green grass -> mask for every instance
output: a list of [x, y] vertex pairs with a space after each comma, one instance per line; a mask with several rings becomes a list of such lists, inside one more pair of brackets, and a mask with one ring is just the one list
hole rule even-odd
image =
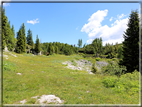
[[[24, 54], [20, 54], [12, 53], [17, 55], [17, 57], [13, 57], [8, 53], [4, 52], [4, 55], [8, 55], [9, 59], [3, 58], [3, 62], [8, 64], [7, 68], [9, 69], [3, 69], [3, 104], [20, 104], [19, 101], [26, 99], [27, 101], [26, 105], [27, 104], [34, 104], [35, 100], [30, 98], [34, 96], [39, 96], [52, 94], [58, 97], [62, 100], [64, 100], [64, 104], [139, 104], [139, 92], [137, 92], [133, 94], [127, 92], [121, 93], [116, 93], [116, 91], [110, 88], [105, 87], [102, 81], [105, 78], [111, 76], [95, 74], [95, 75], [88, 74], [88, 72], [86, 71], [81, 71], [68, 69], [61, 63], [63, 62], [75, 59], [85, 59], [95, 63], [95, 59], [89, 58], [84, 58], [78, 55], [74, 55], [68, 56], [62, 55], [40, 56], [36, 56]], [[18, 75], [15, 73], [22, 73], [22, 75]]]

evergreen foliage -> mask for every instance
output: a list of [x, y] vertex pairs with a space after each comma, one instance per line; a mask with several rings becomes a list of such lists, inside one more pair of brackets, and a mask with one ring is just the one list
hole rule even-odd
[[16, 51], [17, 53], [21, 53], [25, 52], [24, 49], [25, 49], [24, 42], [21, 29], [19, 29], [19, 31], [17, 33], [17, 42]]
[[35, 52], [38, 53], [40, 52], [40, 44], [39, 39], [37, 34], [37, 37], [35, 45]]
[[24, 42], [23, 52], [26, 52], [26, 44], [27, 44], [25, 31], [25, 26], [23, 22], [21, 29], [22, 33], [22, 38]]
[[13, 25], [11, 29], [10, 22], [10, 20], [7, 26], [8, 31], [7, 29], [8, 33], [7, 31], [8, 35], [8, 40], [7, 41], [9, 42], [6, 43], [8, 48], [8, 50], [12, 51], [14, 49], [15, 45], [15, 36], [14, 31], [14, 27]]
[[3, 9], [2, 12], [2, 49], [6, 48], [4, 47], [7, 46], [9, 51], [12, 51], [15, 46], [15, 38], [14, 28], [13, 24], [11, 29], [10, 22], [10, 20], [8, 23], [8, 19], [5, 15], [5, 9]]
[[138, 12], [136, 11], [132, 11], [130, 15], [129, 21], [127, 26], [129, 27], [125, 30], [127, 31], [123, 33], [126, 33], [122, 36], [124, 36], [123, 49], [123, 56], [124, 56], [120, 63], [120, 65], [122, 65], [126, 66], [127, 70], [127, 72], [131, 72], [130, 73], [134, 71], [135, 69], [138, 70], [139, 70], [139, 23]]
[[2, 49], [4, 49], [7, 42], [7, 35], [8, 37], [7, 30], [7, 25], [8, 21], [6, 16], [5, 15], [5, 9], [3, 7], [2, 14], [2, 38], [3, 36], [2, 41]]
[[78, 47], [81, 48], [82, 44], [82, 39], [79, 39], [78, 42]]
[[33, 43], [32, 34], [31, 30], [29, 28], [28, 32], [26, 40], [27, 38], [27, 44], [33, 47]]

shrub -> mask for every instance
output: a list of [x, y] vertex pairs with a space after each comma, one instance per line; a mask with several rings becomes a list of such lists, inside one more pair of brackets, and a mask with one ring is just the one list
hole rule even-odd
[[135, 80], [139, 81], [139, 78], [140, 72], [139, 72], [136, 70], [135, 69], [133, 73], [126, 73], [126, 74], [121, 76], [121, 78], [125, 78], [130, 81]]
[[86, 54], [83, 54], [83, 57], [86, 58]]
[[108, 56], [106, 55], [100, 55], [101, 58], [106, 58]]
[[[115, 85], [115, 89], [113, 89], [117, 92], [127, 91], [128, 93], [133, 94], [139, 91], [139, 81], [137, 80], [130, 80], [129, 76], [130, 78], [130, 74], [132, 77], [134, 74], [127, 73], [129, 74], [125, 74], [119, 78], [119, 80]], [[126, 77], [128, 78], [125, 78]]]
[[96, 73], [98, 70], [94, 63], [92, 64], [92, 68], [91, 72]]
[[120, 84], [116, 86], [114, 86], [116, 87], [112, 89], [116, 92], [121, 93], [122, 93], [126, 91], [126, 90], [124, 86], [125, 85]]
[[104, 79], [103, 79], [102, 83], [103, 83], [105, 87], [110, 88], [110, 87], [116, 92], [120, 93], [127, 92], [131, 95], [132, 95], [139, 92], [139, 76], [137, 71], [135, 71], [135, 72], [131, 74], [132, 73], [128, 73], [123, 75], [119, 78], [115, 77], [108, 77]]
[[115, 58], [112, 58], [113, 61], [117, 61], [119, 59]]
[[96, 58], [96, 61], [100, 61], [102, 59], [100, 58]]
[[70, 55], [74, 53], [73, 52], [69, 47], [66, 47], [64, 50], [64, 54], [66, 55]]
[[108, 77], [106, 78], [102, 80], [104, 81], [102, 81], [105, 87], [114, 87], [118, 79], [117, 77]]
[[120, 66], [116, 63], [109, 63], [111, 64], [106, 65], [108, 66], [102, 67], [102, 71], [104, 74], [115, 75], [119, 76], [119, 77], [126, 71], [126, 67], [124, 66]]

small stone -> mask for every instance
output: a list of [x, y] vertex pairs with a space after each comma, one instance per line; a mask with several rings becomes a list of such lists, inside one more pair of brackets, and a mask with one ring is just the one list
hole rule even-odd
[[19, 102], [23, 104], [27, 102], [25, 99]]
[[87, 91], [88, 94], [90, 91]]
[[17, 73], [17, 75], [23, 75], [21, 73]]

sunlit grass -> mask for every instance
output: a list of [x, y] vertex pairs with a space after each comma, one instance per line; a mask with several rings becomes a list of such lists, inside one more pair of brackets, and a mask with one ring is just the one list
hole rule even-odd
[[[102, 82], [103, 79], [108, 76], [104, 75], [94, 74], [93, 75], [89, 74], [88, 73], [87, 71], [83, 71], [67, 69], [65, 65], [62, 64], [62, 62], [74, 60], [84, 59], [88, 60], [92, 62], [94, 61], [95, 63], [95, 59], [89, 58], [84, 58], [78, 55], [65, 56], [65, 55], [40, 56], [34, 56], [31, 54], [21, 54], [11, 53], [13, 54], [17, 56], [18, 57], [15, 57], [10, 54], [4, 51], [4, 55], [8, 55], [8, 59], [7, 60], [4, 56], [3, 61], [10, 64], [12, 64], [15, 66], [11, 66], [11, 70], [3, 70], [3, 103], [6, 104], [21, 104], [18, 102], [25, 99], [28, 101], [27, 104], [31, 104], [35, 102], [35, 100], [32, 100], [31, 97], [36, 96], [48, 95], [52, 94], [57, 96], [58, 97], [62, 100], [64, 100], [64, 104], [138, 104], [139, 102], [139, 93], [136, 93], [132, 95], [126, 92], [122, 94], [123, 93], [116, 93], [113, 89], [109, 88], [106, 88]], [[15, 73], [20, 73], [23, 75], [18, 75]]]

